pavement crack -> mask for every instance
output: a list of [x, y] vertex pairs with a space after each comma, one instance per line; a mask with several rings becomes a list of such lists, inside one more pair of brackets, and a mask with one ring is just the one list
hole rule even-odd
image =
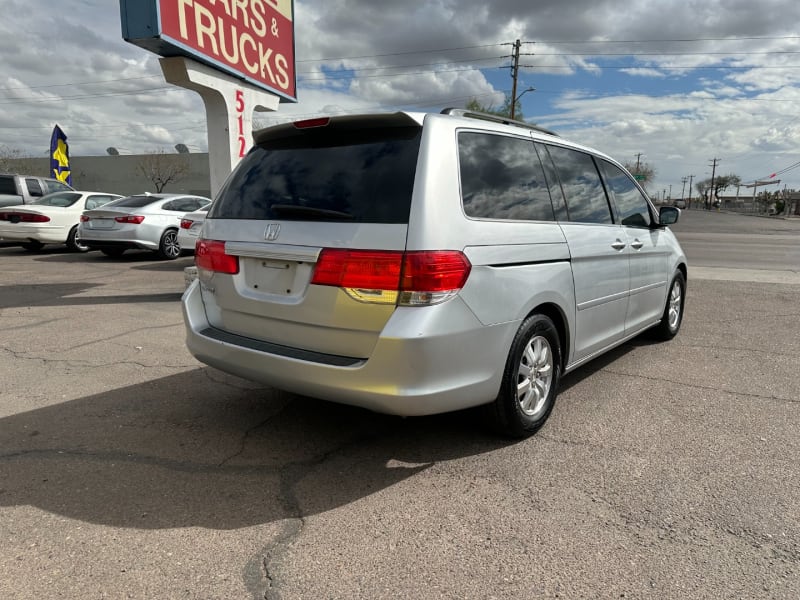
[[628, 377], [634, 379], [641, 379], [663, 383], [668, 383], [680, 386], [701, 390], [726, 393], [735, 396], [740, 396], [764, 400], [770, 400], [792, 404], [800, 404], [800, 399], [794, 398], [787, 398], [774, 395], [770, 395], [760, 394], [738, 390], [734, 391], [723, 388], [708, 386], [670, 379], [668, 378], [651, 376], [640, 374], [632, 374], [605, 368], [602, 372], [624, 377]]
[[[746, 348], [717, 345], [691, 344], [684, 344], [683, 347], [685, 348], [720, 351], [726, 351], [747, 353], [748, 355], [757, 354], [763, 354], [769, 356], [775, 356], [775, 351], [762, 350], [755, 348]], [[788, 357], [800, 358], [800, 353], [794, 353], [783, 351], [781, 351], [781, 356]]]
[[281, 533], [263, 550], [260, 565], [266, 588], [257, 597], [267, 600], [283, 600], [289, 597], [283, 594], [279, 575], [281, 567], [290, 547], [302, 533], [306, 525], [306, 518], [295, 490], [297, 485], [315, 468], [323, 464], [331, 458], [344, 452], [351, 448], [360, 446], [379, 437], [375, 432], [358, 435], [313, 459], [285, 465], [280, 481], [280, 497], [288, 516], [284, 521]]

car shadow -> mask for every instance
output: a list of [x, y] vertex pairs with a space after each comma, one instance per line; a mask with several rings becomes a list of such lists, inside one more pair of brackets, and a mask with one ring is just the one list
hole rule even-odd
[[161, 529], [193, 526], [227, 530], [320, 513], [352, 502], [398, 483], [442, 461], [485, 453], [512, 443], [484, 432], [471, 411], [431, 417], [399, 418], [261, 388], [206, 367], [156, 380], [115, 389], [0, 419], [0, 507], [30, 506], [85, 522], [128, 528]]
[[83, 253], [71, 252], [65, 249], [58, 251], [45, 248], [33, 254], [22, 249], [22, 253], [35, 256], [34, 260], [49, 263], [70, 263], [87, 262], [113, 265], [117, 264], [124, 265], [136, 264], [143, 268], [153, 267], [159, 270], [181, 270], [186, 266], [194, 264], [194, 254], [187, 254], [173, 260], [163, 260], [159, 258], [152, 252], [145, 250], [127, 250], [119, 257], [109, 257], [98, 251], [91, 251]]
[[593, 359], [589, 362], [581, 366], [562, 377], [559, 387], [560, 392], [565, 392], [577, 385], [586, 379], [601, 371], [638, 347], [659, 343], [648, 338], [646, 332], [605, 353]]
[[39, 306], [86, 306], [108, 304], [119, 304], [153, 302], [167, 302], [176, 303], [180, 301], [182, 292], [94, 295], [84, 296], [80, 295], [103, 286], [103, 284], [84, 282], [72, 282], [56, 284], [31, 284], [9, 285], [2, 286], [2, 294], [0, 294], [0, 309]]

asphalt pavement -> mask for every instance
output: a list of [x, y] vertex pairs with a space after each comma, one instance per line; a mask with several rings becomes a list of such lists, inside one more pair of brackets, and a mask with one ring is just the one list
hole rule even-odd
[[[636, 339], [566, 377], [552, 417], [537, 436], [513, 443], [485, 432], [479, 411], [404, 420], [288, 394], [220, 373], [195, 361], [185, 349], [179, 301], [187, 258], [161, 263], [146, 253], [127, 253], [120, 259], [48, 249], [38, 254], [0, 247], [0, 598], [335, 598], [340, 599], [415, 598], [732, 598], [797, 599], [800, 591], [800, 286], [779, 274], [797, 272], [798, 264], [777, 263], [770, 247], [778, 235], [789, 258], [800, 249], [800, 221], [782, 222], [686, 210], [675, 228], [690, 257], [687, 310], [681, 333], [669, 344]], [[723, 233], [730, 246], [749, 248], [732, 266], [716, 244]]]

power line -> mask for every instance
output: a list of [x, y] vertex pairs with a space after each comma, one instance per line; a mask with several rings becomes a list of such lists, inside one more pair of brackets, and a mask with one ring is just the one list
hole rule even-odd
[[687, 38], [644, 39], [636, 40], [550, 40], [528, 41], [522, 42], [525, 44], [535, 44], [539, 43], [548, 44], [606, 44], [629, 43], [685, 43], [715, 41], [749, 41], [758, 40], [762, 41], [793, 40], [800, 40], [800, 36], [734, 36], [732, 37]]
[[[430, 66], [445, 66], [456, 63], [479, 62], [502, 59], [507, 57], [509, 55], [501, 55], [475, 59], [468, 59], [454, 60], [446, 62], [430, 63], [390, 66], [390, 65], [374, 67], [366, 67], [349, 69], [347, 68], [343, 69], [344, 71], [355, 72], [365, 72], [391, 69], [414, 68]], [[317, 70], [311, 70], [309, 71], [298, 71], [298, 75], [301, 75], [305, 73], [315, 73]]]
[[391, 53], [368, 55], [324, 58], [300, 60], [296, 61], [297, 64], [311, 62], [320, 62], [344, 60], [353, 60], [371, 58], [377, 58], [408, 55], [436, 53], [474, 49], [511, 45], [510, 43], [496, 43], [494, 44], [445, 48], [424, 50], [406, 51]]
[[51, 102], [55, 103], [67, 100], [94, 98], [133, 95], [149, 92], [155, 92], [167, 90], [175, 90], [174, 86], [164, 86], [124, 92], [113, 92], [97, 94], [80, 95], [72, 96], [55, 96], [44, 98], [35, 98], [17, 99], [9, 101], [0, 102], [0, 105], [7, 105], [46, 102]]
[[0, 90], [7, 91], [21, 90], [38, 89], [44, 89], [58, 87], [68, 87], [86, 85], [91, 85], [129, 81], [148, 79], [156, 79], [162, 77], [154, 74], [153, 76], [148, 76], [112, 79], [84, 82], [75, 82], [60, 84], [53, 84], [33, 86], [8, 88], [8, 87], [0, 88]]

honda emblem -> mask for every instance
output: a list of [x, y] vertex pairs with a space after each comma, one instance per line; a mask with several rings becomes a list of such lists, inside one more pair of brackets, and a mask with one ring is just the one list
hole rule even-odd
[[281, 225], [277, 223], [272, 223], [267, 225], [264, 236], [267, 241], [273, 241], [277, 239], [280, 233]]

